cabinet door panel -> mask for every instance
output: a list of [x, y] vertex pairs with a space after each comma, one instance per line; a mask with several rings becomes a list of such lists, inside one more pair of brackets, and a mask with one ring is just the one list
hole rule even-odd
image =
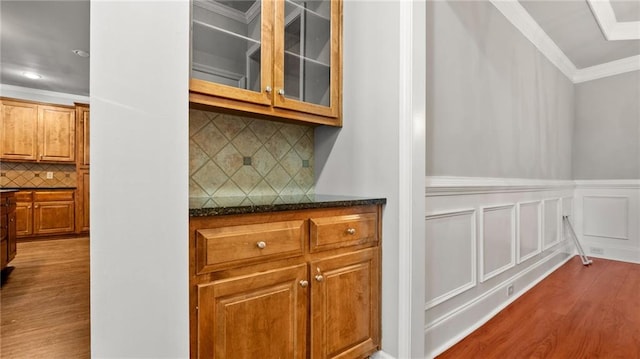
[[272, 1], [221, 1], [205, 6], [203, 2], [194, 2], [192, 14], [192, 64], [190, 90], [250, 102], [267, 105], [271, 104], [271, 94], [265, 89], [273, 87], [272, 78], [272, 56], [271, 52], [272, 34], [272, 21], [271, 16], [273, 9]]
[[380, 337], [379, 329], [380, 311], [379, 297], [380, 293], [379, 251], [377, 247], [317, 261], [311, 263], [312, 288], [311, 295], [311, 311], [312, 315], [311, 324], [312, 331], [311, 342], [312, 357], [316, 359], [321, 358], [354, 358], [369, 354], [379, 347]]
[[51, 234], [68, 233], [74, 231], [74, 201], [59, 201], [57, 202], [34, 202], [34, 234]]
[[33, 213], [32, 202], [18, 202], [16, 206], [16, 230], [17, 236], [28, 236], [33, 234], [32, 229]]
[[0, 119], [0, 157], [4, 159], [9, 159], [29, 161], [35, 161], [37, 158], [37, 121], [38, 117], [37, 110], [37, 105], [18, 102], [3, 101], [0, 105], [2, 113]]
[[76, 111], [76, 115], [78, 118], [77, 129], [76, 127], [77, 135], [77, 165], [81, 167], [88, 167], [90, 164], [90, 139], [89, 135], [90, 127], [90, 112], [88, 108], [83, 106], [78, 106]]
[[198, 348], [197, 358], [235, 359], [248, 358], [306, 358], [307, 291], [299, 283], [307, 278], [306, 265], [302, 264], [297, 266], [283, 268], [256, 274], [222, 280], [197, 286], [198, 304], [197, 324]]
[[75, 110], [73, 109], [45, 106], [38, 107], [38, 116], [40, 156], [40, 161], [75, 162]]

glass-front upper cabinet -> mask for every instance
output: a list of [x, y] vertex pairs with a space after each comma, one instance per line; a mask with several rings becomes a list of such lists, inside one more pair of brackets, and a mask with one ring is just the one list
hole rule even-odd
[[341, 33], [342, 5], [340, 0], [193, 0], [192, 25], [190, 102], [215, 108], [221, 108], [317, 124], [341, 126]]

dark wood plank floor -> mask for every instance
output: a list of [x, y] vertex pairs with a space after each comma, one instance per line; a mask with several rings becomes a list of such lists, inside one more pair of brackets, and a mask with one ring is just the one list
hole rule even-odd
[[565, 359], [578, 358], [622, 358], [627, 359], [640, 358], [640, 265], [599, 259], [595, 259], [591, 266], [585, 267], [580, 264], [579, 257], [575, 257], [466, 338], [437, 358], [443, 359], [452, 358], [557, 358]]
[[18, 243], [17, 256], [9, 265], [14, 268], [8, 273], [3, 273], [3, 283], [0, 293], [0, 357], [4, 359], [21, 358], [90, 358], [89, 285], [89, 238], [74, 238]]

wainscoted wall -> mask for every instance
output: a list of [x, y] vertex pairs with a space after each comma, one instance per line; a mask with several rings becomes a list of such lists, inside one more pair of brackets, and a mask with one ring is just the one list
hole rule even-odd
[[[22, 162], [0, 162], [0, 188], [23, 187], [76, 187], [76, 168], [74, 164], [46, 164]], [[52, 178], [47, 178], [47, 172], [52, 172]]]
[[576, 180], [574, 219], [571, 217], [577, 235], [580, 239], [586, 253], [591, 256], [630, 262], [640, 263], [640, 180]]
[[314, 190], [314, 129], [308, 126], [294, 125], [195, 110], [190, 110], [189, 121], [189, 172], [190, 176], [189, 195], [194, 198], [210, 197], [216, 200], [224, 198], [238, 203], [224, 203], [224, 205], [237, 205], [243, 202], [247, 196], [269, 196], [310, 194]]
[[[563, 235], [562, 214], [571, 215], [573, 208], [573, 181], [494, 179], [477, 178], [427, 177], [425, 225], [426, 229], [425, 274], [425, 357], [432, 357], [442, 352], [481, 325], [531, 287], [569, 259], [574, 254], [574, 245]], [[514, 292], [508, 293], [511, 285]]]

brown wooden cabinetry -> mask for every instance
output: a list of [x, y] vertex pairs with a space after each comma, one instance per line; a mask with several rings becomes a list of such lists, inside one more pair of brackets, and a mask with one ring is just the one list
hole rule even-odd
[[90, 215], [89, 211], [90, 205], [90, 118], [90, 110], [88, 105], [76, 103], [76, 130], [77, 151], [76, 156], [77, 184], [75, 208], [76, 214], [76, 233], [87, 233], [90, 229], [89, 219]]
[[192, 13], [192, 66], [190, 86], [190, 101], [194, 107], [205, 107], [314, 124], [341, 126], [342, 56], [342, 0], [300, 1], [287, 0], [259, 1], [215, 2], [194, 1]]
[[77, 131], [77, 159], [76, 163], [79, 168], [88, 168], [90, 164], [90, 139], [89, 135], [90, 125], [90, 111], [88, 105], [80, 104], [76, 104], [76, 115], [77, 121], [76, 125]]
[[16, 200], [14, 192], [2, 192], [0, 195], [0, 269], [4, 269], [7, 265], [15, 256], [17, 251], [16, 240]]
[[0, 104], [3, 113], [0, 117], [1, 138], [0, 145], [0, 159], [29, 162], [54, 162], [71, 163], [75, 162], [75, 112], [74, 107], [48, 105], [16, 100], [1, 99]]
[[257, 357], [282, 358], [365, 358], [380, 348], [380, 229], [381, 209], [379, 205], [363, 206], [224, 216], [194, 217], [190, 218], [190, 246], [191, 358], [253, 358]]
[[88, 169], [78, 170], [77, 179], [76, 202], [75, 200], [76, 210], [76, 230], [78, 233], [83, 232], [88, 232], [90, 229], [90, 211], [89, 213], [90, 205], [90, 175]]
[[17, 230], [18, 237], [65, 234], [73, 233], [75, 228], [75, 203], [73, 190], [40, 190], [36, 191], [19, 191], [17, 197], [18, 202], [17, 209]]

